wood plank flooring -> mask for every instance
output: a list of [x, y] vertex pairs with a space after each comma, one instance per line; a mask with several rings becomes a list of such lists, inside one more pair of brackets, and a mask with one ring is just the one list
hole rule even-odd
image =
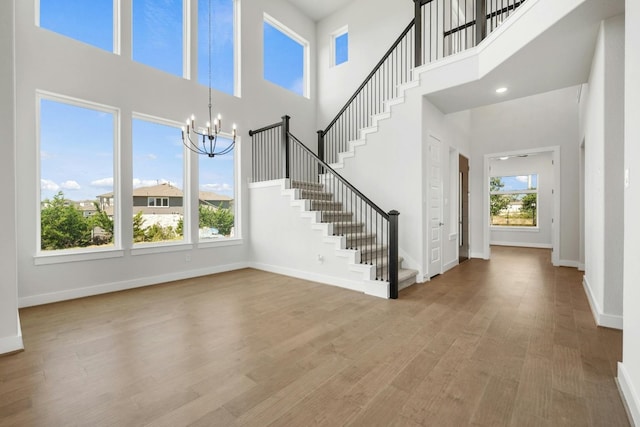
[[491, 261], [471, 260], [434, 280], [402, 291], [399, 300], [387, 301], [332, 287], [250, 269], [21, 310], [25, 352], [0, 358], [0, 426], [311, 426], [629, 426], [614, 379], [621, 354], [622, 332], [595, 327], [581, 283], [581, 273], [573, 269], [551, 267], [548, 250], [495, 247]]

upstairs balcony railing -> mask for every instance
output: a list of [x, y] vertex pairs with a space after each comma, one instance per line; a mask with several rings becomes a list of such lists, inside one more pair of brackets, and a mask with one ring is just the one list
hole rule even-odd
[[318, 130], [318, 156], [329, 164], [338, 162], [338, 154], [348, 150], [350, 141], [358, 140], [361, 136], [360, 131], [372, 125], [374, 116], [385, 111], [385, 102], [398, 97], [398, 87], [403, 84], [412, 81], [414, 68], [421, 66], [476, 46], [522, 4], [525, 0], [414, 0], [414, 18], [390, 47], [358, 88], [324, 130]]

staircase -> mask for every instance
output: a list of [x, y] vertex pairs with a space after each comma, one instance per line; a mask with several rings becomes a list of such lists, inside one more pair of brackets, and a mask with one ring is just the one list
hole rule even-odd
[[[356, 263], [375, 267], [374, 277], [364, 278], [369, 280], [384, 276], [384, 272], [389, 269], [388, 246], [384, 244], [378, 245], [376, 233], [367, 231], [363, 222], [354, 221], [355, 214], [345, 209], [342, 203], [335, 201], [332, 193], [325, 191], [325, 185], [320, 183], [300, 181], [290, 181], [290, 187], [296, 190], [296, 200], [304, 200], [309, 212], [315, 213], [316, 220], [321, 223], [328, 224], [328, 235], [344, 237], [341, 249], [354, 251]], [[398, 288], [403, 289], [415, 283], [418, 271], [402, 267], [403, 257], [398, 257]]]
[[[511, 13], [522, 4], [525, 0], [508, 0], [498, 3], [487, 0], [472, 0], [461, 9], [460, 3], [455, 8], [452, 2], [444, 2], [448, 10], [438, 5], [442, 2], [429, 0], [416, 0], [414, 18], [326, 128], [318, 132], [318, 155], [312, 152], [289, 132], [289, 116], [284, 116], [282, 121], [248, 133], [252, 138], [253, 182], [258, 183], [284, 179], [288, 194], [314, 224], [320, 224], [325, 239], [338, 240], [337, 255], [348, 253], [352, 269], [361, 267], [365, 273], [363, 290], [374, 295], [396, 298], [398, 290], [415, 283], [418, 270], [402, 268], [403, 260], [398, 254], [398, 211], [385, 212], [335, 170], [344, 168], [344, 160], [355, 155], [356, 148], [367, 143], [368, 135], [377, 132], [379, 121], [391, 119], [391, 106], [404, 103], [405, 92], [420, 85], [419, 70], [421, 66], [477, 45]], [[387, 286], [387, 290], [380, 292], [380, 284]], [[355, 182], [360, 177], [353, 175]]]

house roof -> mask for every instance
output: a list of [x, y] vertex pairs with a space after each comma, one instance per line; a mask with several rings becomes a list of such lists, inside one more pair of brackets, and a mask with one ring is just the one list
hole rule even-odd
[[[167, 183], [165, 183], [152, 186], [135, 188], [133, 191], [133, 197], [183, 197], [183, 191], [180, 189]], [[201, 191], [199, 193], [199, 200], [211, 202], [216, 201], [233, 201], [233, 198], [228, 196], [222, 195], [213, 192]], [[113, 197], [113, 192], [98, 195], [98, 198], [108, 198]]]
[[199, 194], [199, 200], [208, 201], [232, 201], [233, 199], [234, 198], [228, 196], [222, 195], [212, 192], [200, 191]]

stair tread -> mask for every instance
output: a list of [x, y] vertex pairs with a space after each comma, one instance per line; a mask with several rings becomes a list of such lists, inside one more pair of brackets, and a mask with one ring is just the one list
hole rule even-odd
[[412, 277], [416, 278], [415, 277], [415, 276], [418, 272], [418, 270], [400, 268], [398, 271], [398, 282], [402, 282]]

